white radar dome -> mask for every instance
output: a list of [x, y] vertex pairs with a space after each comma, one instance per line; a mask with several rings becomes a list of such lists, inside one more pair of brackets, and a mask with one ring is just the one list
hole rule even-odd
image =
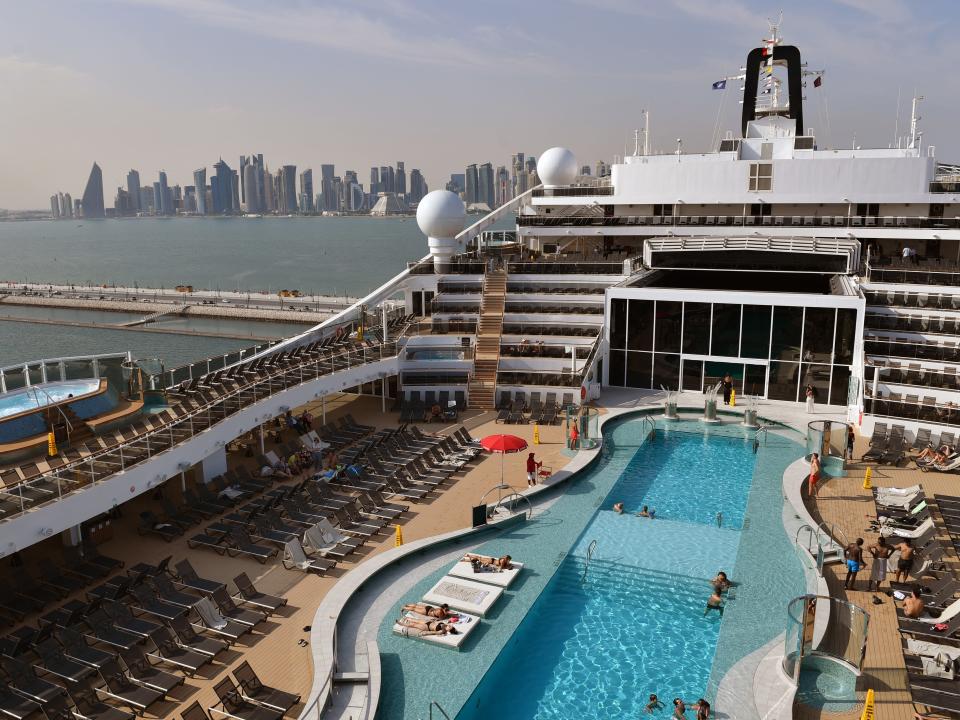
[[545, 186], [554, 187], [572, 184], [577, 176], [578, 170], [576, 158], [570, 150], [560, 147], [552, 147], [542, 153], [537, 162], [537, 172], [541, 181]]
[[455, 194], [446, 190], [435, 190], [423, 197], [419, 203], [416, 214], [417, 222], [422, 232], [429, 237], [436, 238], [453, 238], [463, 229], [466, 215], [466, 210], [463, 201]]

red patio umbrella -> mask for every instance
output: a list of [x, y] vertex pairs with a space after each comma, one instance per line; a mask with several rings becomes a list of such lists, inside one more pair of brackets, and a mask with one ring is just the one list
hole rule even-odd
[[516, 436], [504, 434], [498, 434], [485, 437], [480, 442], [481, 446], [487, 451], [501, 454], [501, 484], [503, 484], [503, 455], [509, 453], [515, 453], [525, 450], [528, 446], [527, 442], [522, 438]]

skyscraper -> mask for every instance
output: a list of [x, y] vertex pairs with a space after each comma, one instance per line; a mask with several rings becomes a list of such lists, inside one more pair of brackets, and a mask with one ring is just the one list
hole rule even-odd
[[61, 216], [59, 199], [58, 195], [55, 194], [50, 197], [51, 217], [54, 219], [59, 219]]
[[97, 218], [101, 219], [105, 217], [103, 189], [102, 172], [98, 164], [94, 162], [87, 181], [82, 198], [82, 210], [84, 218]]
[[410, 179], [410, 189], [408, 195], [408, 203], [418, 203], [427, 193], [427, 185], [419, 169], [415, 168], [411, 170]]
[[402, 161], [398, 161], [394, 179], [394, 184], [395, 186], [394, 190], [398, 196], [404, 196], [407, 192], [407, 184], [405, 170], [405, 163]]
[[471, 164], [467, 166], [465, 173], [465, 189], [464, 200], [467, 205], [478, 202], [478, 170], [476, 164]]
[[370, 181], [369, 190], [371, 195], [376, 196], [380, 191], [380, 175], [378, 167], [375, 166], [370, 168]]
[[221, 158], [214, 166], [215, 173], [211, 180], [211, 186], [213, 198], [213, 210], [215, 214], [228, 214], [235, 211], [234, 198], [238, 194], [238, 190], [235, 186], [236, 173]]
[[304, 213], [312, 213], [314, 209], [313, 204], [313, 186], [312, 169], [306, 169], [300, 175], [300, 187], [301, 197], [300, 210]]
[[260, 214], [263, 210], [262, 201], [260, 195], [260, 188], [262, 185], [262, 169], [255, 164], [249, 162], [244, 166], [241, 179], [242, 185], [245, 189], [245, 193], [243, 202], [247, 213], [254, 214]]
[[515, 197], [527, 190], [526, 182], [527, 180], [524, 168], [524, 153], [517, 153], [512, 160], [512, 197]]
[[512, 197], [509, 171], [504, 165], [497, 168], [495, 179], [495, 203], [497, 207], [509, 201]]
[[122, 187], [118, 187], [114, 202], [114, 212], [117, 217], [134, 215], [132, 198], [127, 190]]
[[140, 188], [141, 188], [139, 172], [132, 168], [127, 175], [127, 190], [129, 194], [134, 214], [141, 210], [140, 203]]
[[321, 192], [323, 196], [323, 211], [336, 211], [339, 209], [336, 192], [334, 187], [335, 171], [335, 166], [332, 164], [321, 164]]
[[165, 171], [159, 171], [159, 177], [160, 197], [159, 214], [166, 216], [174, 215], [172, 197], [167, 181], [167, 176]]
[[206, 167], [194, 171], [193, 175], [195, 192], [195, 213], [202, 216], [207, 214], [206, 195]]
[[496, 203], [494, 193], [494, 177], [492, 164], [488, 162], [481, 165], [478, 170], [477, 198], [477, 202], [484, 203], [491, 209], [496, 208]]
[[278, 185], [279, 211], [282, 214], [292, 214], [297, 212], [298, 207], [297, 203], [296, 182], [296, 166], [292, 165], [285, 165], [278, 171], [279, 187]]
[[162, 201], [162, 190], [159, 181], [157, 181], [152, 184], [153, 190], [153, 209], [155, 215], [161, 215], [163, 206]]

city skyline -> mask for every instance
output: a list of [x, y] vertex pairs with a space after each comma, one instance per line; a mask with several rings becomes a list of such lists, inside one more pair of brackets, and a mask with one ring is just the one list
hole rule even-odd
[[[669, 152], [679, 136], [689, 152], [711, 148], [712, 128], [736, 129], [739, 94], [735, 81], [723, 93], [710, 91], [711, 83], [738, 71], [746, 47], [757, 46], [775, 9], [757, 0], [667, 0], [656, 4], [611, 0], [567, 0], [519, 7], [496, 0], [478, 7], [398, 0], [337, 5], [316, 0], [282, 0], [269, 9], [253, 0], [90, 0], [80, 3], [37, 0], [5, 7], [0, 33], [0, 77], [7, 101], [0, 122], [0, 208], [43, 208], [52, 188], [74, 186], [95, 158], [104, 170], [105, 189], [124, 184], [128, 167], [165, 168], [170, 177], [188, 178], [198, 157], [234, 157], [233, 148], [253, 145], [278, 162], [316, 168], [323, 162], [363, 171], [400, 149], [418, 160], [429, 187], [442, 187], [449, 173], [480, 158], [505, 158], [522, 147], [536, 154], [553, 145], [569, 146], [581, 162], [622, 154], [645, 109], [652, 111], [652, 148]], [[953, 73], [931, 73], [930, 68], [949, 67], [950, 31], [960, 11], [943, 0], [916, 5], [900, 0], [810, 0], [801, 16], [788, 7], [782, 27], [786, 41], [800, 47], [811, 68], [825, 68], [823, 87], [807, 90], [810, 120], [823, 147], [886, 147], [893, 140], [899, 94], [901, 133], [908, 120], [911, 96], [925, 93], [921, 111], [924, 135], [944, 162], [960, 162], [960, 140], [952, 131], [953, 105], [960, 83]]]

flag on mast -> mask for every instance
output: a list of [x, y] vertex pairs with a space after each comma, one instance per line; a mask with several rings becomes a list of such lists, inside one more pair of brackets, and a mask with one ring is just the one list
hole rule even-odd
[[725, 78], [724, 80], [717, 81], [712, 84], [712, 89], [717, 90], [722, 90], [726, 88], [726, 82]]

